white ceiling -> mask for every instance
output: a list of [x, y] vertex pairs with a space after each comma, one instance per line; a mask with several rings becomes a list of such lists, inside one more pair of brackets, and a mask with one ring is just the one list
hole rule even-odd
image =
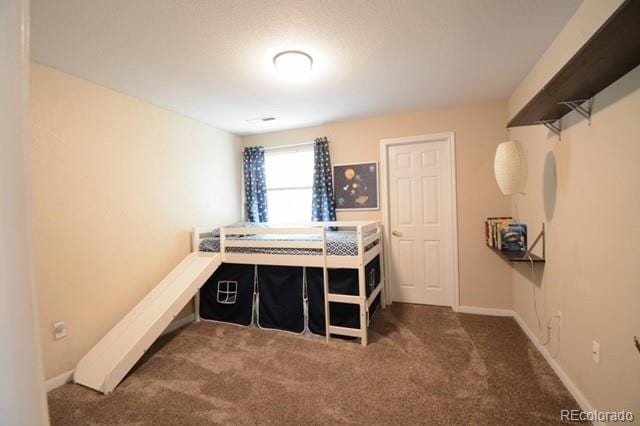
[[[531, 68], [577, 8], [582, 0], [152, 0], [32, 0], [32, 57], [36, 61], [238, 134], [258, 133], [319, 124], [337, 120], [488, 100], [506, 99]], [[278, 79], [271, 61], [276, 52], [291, 49], [304, 50], [314, 57], [314, 69], [309, 81], [294, 84]], [[275, 121], [260, 123], [246, 120], [269, 116], [277, 117]]]

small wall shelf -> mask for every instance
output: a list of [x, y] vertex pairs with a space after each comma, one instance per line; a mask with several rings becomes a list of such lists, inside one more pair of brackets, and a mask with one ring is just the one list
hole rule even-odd
[[560, 119], [573, 109], [589, 120], [591, 113], [591, 98], [640, 64], [640, 0], [626, 0], [543, 88], [512, 118], [507, 127], [524, 126], [538, 124], [544, 125], [559, 136], [561, 131]]
[[511, 262], [524, 262], [531, 263], [529, 262], [540, 263], [545, 263], [546, 259], [531, 253], [525, 252], [509, 252], [503, 251], [493, 248], [491, 249], [495, 251], [503, 256]]
[[[541, 231], [526, 252], [517, 252], [503, 251], [488, 245], [486, 246], [501, 255], [511, 262], [546, 263], [545, 234], [545, 225], [543, 222]], [[540, 242], [542, 245], [542, 256], [535, 255], [531, 252]]]

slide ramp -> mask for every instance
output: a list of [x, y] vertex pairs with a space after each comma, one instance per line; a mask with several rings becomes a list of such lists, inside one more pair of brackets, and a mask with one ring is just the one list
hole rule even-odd
[[74, 382], [106, 394], [110, 393], [120, 382], [151, 345], [169, 325], [186, 304], [195, 296], [200, 288], [220, 265], [220, 254], [195, 252], [188, 255], [81, 359], [74, 372]]

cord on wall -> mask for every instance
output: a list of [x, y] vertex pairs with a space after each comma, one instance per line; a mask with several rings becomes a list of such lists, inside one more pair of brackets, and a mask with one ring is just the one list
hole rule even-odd
[[[531, 267], [532, 281], [532, 291], [534, 311], [536, 316], [538, 333], [537, 331], [538, 337], [542, 330], [541, 321], [538, 309], [537, 302], [537, 297], [535, 289], [536, 284], [536, 277], [534, 263], [532, 258], [530, 255], [528, 256], [530, 263]], [[550, 338], [550, 320], [548, 320], [546, 326], [547, 332], [547, 336], [545, 341], [540, 343], [543, 345], [548, 345]]]
[[514, 218], [516, 223], [520, 223], [519, 218], [519, 214], [517, 206], [517, 201], [515, 196], [512, 197], [512, 202], [514, 213]]
[[[535, 267], [534, 260], [529, 253], [528, 258], [531, 266], [533, 298], [534, 311], [536, 316], [538, 331], [537, 333], [539, 337], [542, 330], [542, 326], [537, 304], [537, 297], [535, 289], [536, 284], [536, 280]], [[546, 338], [544, 342], [540, 342], [541, 345], [545, 346], [550, 343], [551, 337], [551, 332], [553, 328], [552, 323], [553, 319], [557, 319], [560, 320], [560, 315], [556, 315], [552, 318], [547, 320], [546, 325]], [[560, 329], [558, 329], [557, 336], [556, 353], [550, 355], [554, 358], [558, 355], [560, 343]]]

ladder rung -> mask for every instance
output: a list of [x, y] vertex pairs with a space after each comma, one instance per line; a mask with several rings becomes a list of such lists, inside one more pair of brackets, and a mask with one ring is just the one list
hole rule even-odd
[[331, 302], [337, 302], [353, 304], [361, 304], [362, 301], [359, 296], [330, 293], [328, 295], [328, 300]]
[[359, 329], [345, 327], [335, 326], [330, 326], [329, 325], [328, 330], [330, 334], [334, 334], [355, 337], [362, 337], [361, 330]]

